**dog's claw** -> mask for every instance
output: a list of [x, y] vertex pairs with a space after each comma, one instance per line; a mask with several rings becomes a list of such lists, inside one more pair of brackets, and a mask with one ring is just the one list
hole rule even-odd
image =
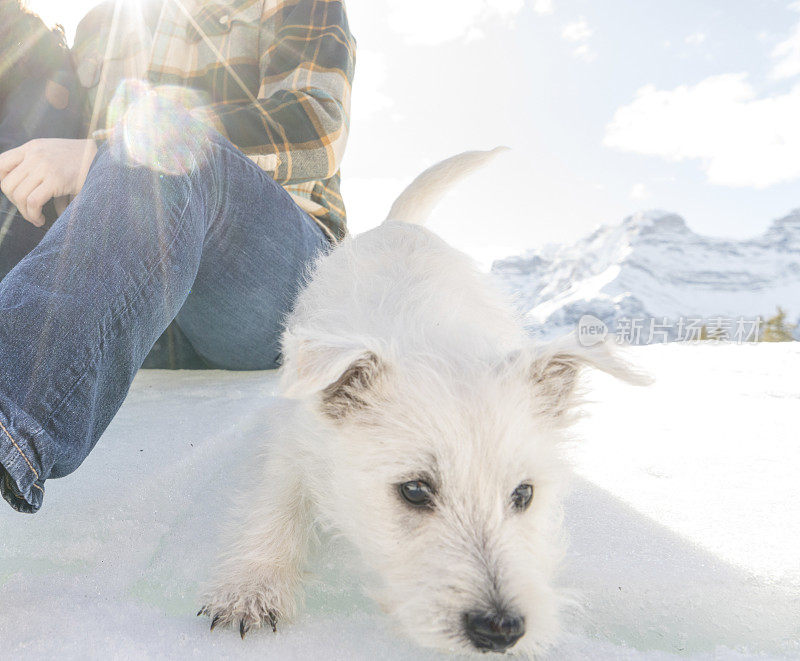
[[277, 615], [274, 611], [268, 610], [261, 617], [261, 621], [254, 621], [248, 616], [237, 617], [233, 612], [229, 613], [225, 611], [217, 611], [213, 606], [205, 605], [197, 612], [197, 616], [204, 615], [211, 617], [210, 630], [213, 631], [218, 624], [224, 626], [230, 623], [233, 617], [234, 624], [237, 618], [239, 621], [239, 633], [241, 638], [244, 639], [246, 635], [254, 626], [258, 627], [262, 625], [267, 621], [271, 627], [273, 632], [277, 633]]

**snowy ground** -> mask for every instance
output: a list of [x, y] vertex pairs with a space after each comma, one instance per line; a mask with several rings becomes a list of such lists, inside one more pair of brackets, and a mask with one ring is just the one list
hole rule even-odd
[[[592, 378], [595, 401], [576, 431], [581, 438], [571, 451], [578, 475], [566, 511], [572, 544], [561, 582], [578, 591], [585, 611], [568, 624], [569, 632], [551, 659], [800, 659], [800, 344], [749, 346], [654, 346], [632, 349], [632, 357], [657, 377], [657, 384], [644, 390], [615, 383], [602, 374]], [[198, 585], [208, 574], [218, 525], [251, 457], [275, 382], [274, 373], [168, 372], [140, 372], [129, 398], [91, 457], [75, 475], [48, 482], [43, 510], [33, 518], [0, 508], [0, 647], [4, 658], [185, 658], [364, 659], [435, 658], [392, 632], [389, 624], [357, 590], [353, 557], [341, 542], [326, 542], [315, 564], [319, 580], [309, 589], [305, 616], [276, 634], [255, 631], [244, 642], [231, 630], [208, 632], [208, 621], [196, 618]]]

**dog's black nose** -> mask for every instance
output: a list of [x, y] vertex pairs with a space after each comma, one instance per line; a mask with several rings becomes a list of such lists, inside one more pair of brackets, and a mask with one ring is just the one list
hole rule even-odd
[[525, 625], [524, 618], [516, 615], [481, 612], [471, 612], [465, 614], [464, 619], [467, 636], [475, 647], [479, 650], [501, 652], [513, 646], [525, 634]]

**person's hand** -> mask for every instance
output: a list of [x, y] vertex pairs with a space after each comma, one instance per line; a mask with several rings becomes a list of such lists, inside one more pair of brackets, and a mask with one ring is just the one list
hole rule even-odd
[[50, 199], [77, 195], [82, 187], [97, 149], [94, 140], [45, 138], [32, 140], [20, 146], [0, 154], [0, 188], [26, 220], [37, 226], [41, 226], [46, 222], [41, 209]]

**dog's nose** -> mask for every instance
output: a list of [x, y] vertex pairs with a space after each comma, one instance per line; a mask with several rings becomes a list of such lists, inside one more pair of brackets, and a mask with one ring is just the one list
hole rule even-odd
[[515, 615], [481, 612], [471, 612], [465, 614], [464, 619], [467, 636], [475, 647], [479, 650], [501, 652], [513, 646], [525, 634], [525, 626], [524, 617]]

